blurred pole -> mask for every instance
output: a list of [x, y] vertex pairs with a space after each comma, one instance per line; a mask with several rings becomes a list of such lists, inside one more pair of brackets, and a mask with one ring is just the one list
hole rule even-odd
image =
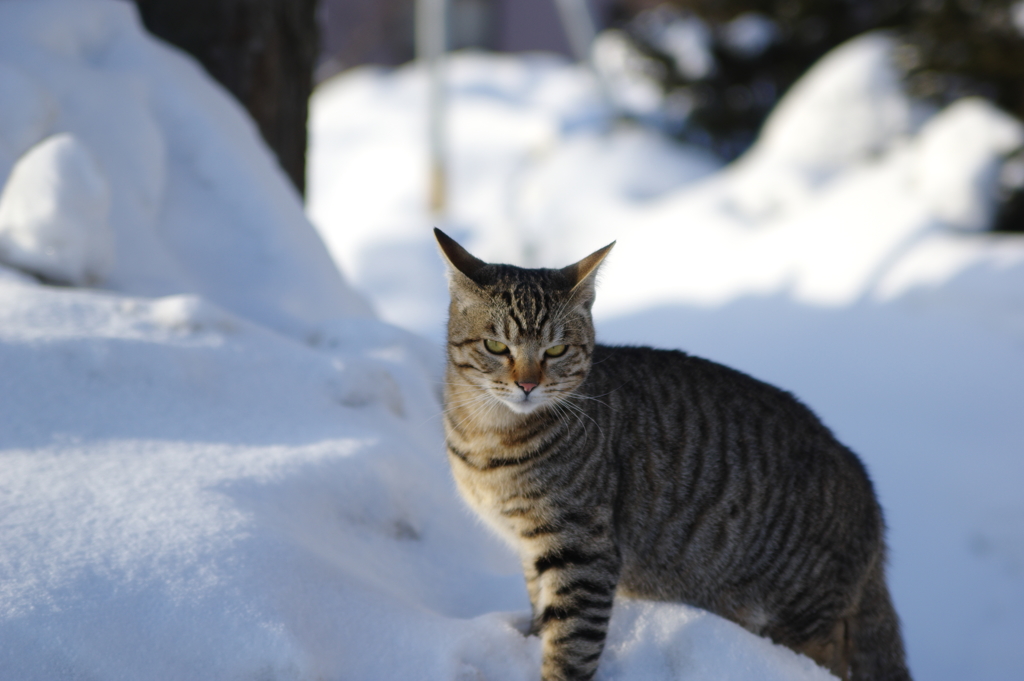
[[428, 71], [428, 112], [429, 178], [429, 209], [434, 217], [443, 217], [447, 208], [447, 199], [445, 151], [445, 126], [444, 57], [447, 47], [447, 20], [448, 0], [416, 0], [416, 47], [417, 59], [426, 64]]
[[575, 57], [578, 61], [588, 61], [590, 49], [597, 32], [596, 26], [586, 0], [555, 0], [556, 5], [571, 48]]

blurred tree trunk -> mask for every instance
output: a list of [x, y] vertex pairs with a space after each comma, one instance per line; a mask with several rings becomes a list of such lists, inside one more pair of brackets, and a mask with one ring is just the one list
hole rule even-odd
[[312, 87], [313, 71], [318, 52], [317, 0], [135, 0], [146, 28], [152, 33], [188, 52], [198, 59], [210, 74], [230, 91], [244, 105], [256, 122], [264, 138], [300, 193], [304, 193], [308, 102]]

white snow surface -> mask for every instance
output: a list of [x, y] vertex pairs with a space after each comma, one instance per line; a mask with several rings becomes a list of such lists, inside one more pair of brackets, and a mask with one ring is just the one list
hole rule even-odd
[[0, 196], [0, 261], [61, 283], [82, 285], [101, 281], [108, 275], [114, 261], [114, 235], [109, 223], [110, 190], [108, 182], [89, 151], [73, 135], [62, 133], [47, 138], [31, 149], [17, 162]]
[[[102, 289], [45, 286], [24, 271], [40, 272], [22, 259], [0, 268], [0, 679], [202, 679], [531, 680], [539, 675], [539, 642], [520, 633], [529, 609], [516, 557], [477, 523], [458, 500], [444, 460], [438, 401], [445, 286], [422, 201], [425, 177], [422, 74], [415, 68], [355, 71], [323, 86], [313, 100], [309, 212], [334, 257], [387, 321], [378, 321], [339, 274], [249, 120], [189, 59], [145, 36], [129, 2], [0, 0], [0, 217], [14, 206], [53, 206], [27, 235], [77, 239], [102, 222], [75, 223], [72, 199], [101, 176], [109, 191], [110, 250], [86, 238], [64, 263], [108, 262], [90, 271]], [[605, 340], [681, 347], [736, 366], [798, 393], [868, 462], [889, 517], [892, 586], [905, 626], [912, 669], [920, 679], [1008, 679], [1024, 675], [1024, 519], [1021, 432], [1024, 248], [1017, 239], [970, 234], [973, 207], [990, 209], [986, 174], [1017, 133], [1012, 122], [978, 102], [891, 126], [888, 113], [872, 113], [883, 128], [839, 161], [792, 148], [753, 154], [724, 170], [709, 156], [635, 127], [617, 125], [588, 71], [550, 58], [467, 55], [453, 59], [452, 210], [442, 226], [484, 258], [530, 265], [563, 265], [618, 237], [598, 298], [599, 333]], [[598, 680], [829, 679], [808, 660], [689, 605], [618, 601]], [[51, 162], [34, 179], [16, 180], [40, 149], [69, 143], [96, 168]], [[877, 70], [886, 41], [870, 37], [845, 58]], [[963, 166], [941, 177], [944, 193], [918, 190], [933, 167], [924, 158]], [[796, 189], [767, 206], [770, 182]]]

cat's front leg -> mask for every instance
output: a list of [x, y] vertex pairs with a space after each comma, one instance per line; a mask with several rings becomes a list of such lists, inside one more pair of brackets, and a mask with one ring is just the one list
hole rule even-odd
[[593, 677], [604, 645], [620, 568], [620, 557], [611, 536], [575, 529], [573, 533], [545, 543], [543, 551], [532, 552], [528, 560], [524, 560], [534, 617], [531, 632], [539, 634], [542, 641], [542, 681], [587, 681]]
[[531, 622], [529, 630], [527, 633], [528, 636], [540, 635], [540, 616], [541, 612], [540, 599], [540, 582], [534, 566], [536, 556], [531, 554], [523, 557], [523, 568], [529, 600], [531, 607]]

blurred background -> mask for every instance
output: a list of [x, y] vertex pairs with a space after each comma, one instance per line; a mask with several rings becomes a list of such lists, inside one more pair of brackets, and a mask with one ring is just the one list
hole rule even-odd
[[[416, 58], [418, 11], [421, 43], [430, 13], [444, 13], [442, 42], [448, 50], [475, 49], [499, 52], [541, 51], [593, 62], [619, 115], [655, 126], [679, 139], [697, 143], [728, 162], [750, 147], [770, 111], [797, 79], [830, 50], [857, 35], [876, 29], [890, 29], [899, 40], [894, 57], [908, 94], [941, 105], [972, 95], [982, 96], [1018, 117], [1024, 114], [1024, 3], [1006, 0], [598, 0], [418, 0], [342, 0], [136, 0], [148, 30], [191, 53], [246, 106], [299, 192], [305, 191], [306, 103], [314, 85], [353, 67], [369, 64], [396, 66]], [[1024, 230], [1024, 208], [1017, 171], [1003, 175], [999, 210], [993, 215], [993, 230]]]

